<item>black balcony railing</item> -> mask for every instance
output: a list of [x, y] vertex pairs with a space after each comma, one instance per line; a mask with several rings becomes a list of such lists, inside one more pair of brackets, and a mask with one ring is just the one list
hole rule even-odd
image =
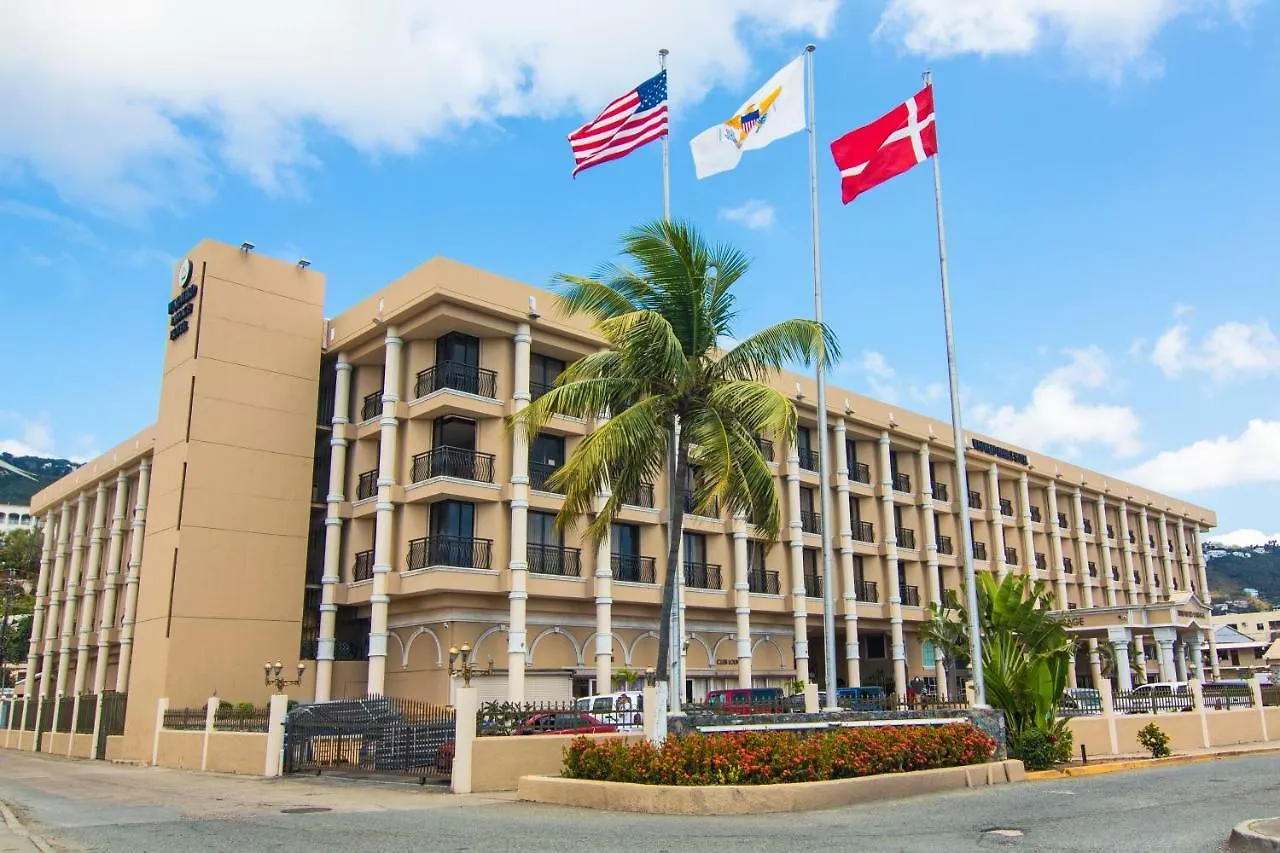
[[1112, 524], [1108, 523], [1106, 526], [1106, 538], [1111, 539], [1115, 538], [1114, 528]]
[[446, 535], [437, 535], [409, 541], [408, 570], [422, 569], [434, 566], [446, 566], [467, 568], [488, 569], [492, 568], [492, 540]]
[[654, 484], [642, 482], [634, 489], [627, 493], [621, 495], [622, 502], [627, 505], [651, 508], [655, 507], [654, 496]]
[[415, 386], [415, 396], [420, 398], [440, 390], [449, 389], [489, 398], [496, 398], [496, 371], [481, 368], [477, 366], [453, 361], [442, 361], [417, 374]]
[[855, 580], [855, 594], [858, 601], [863, 602], [875, 603], [879, 601], [877, 583], [873, 581]]
[[625, 582], [651, 584], [656, 583], [656, 575], [655, 558], [615, 552], [611, 554], [612, 562], [612, 576], [614, 580]]
[[932, 496], [934, 500], [945, 502], [949, 500], [947, 484], [934, 482], [931, 487]]
[[701, 517], [718, 518], [720, 514], [719, 504], [718, 500], [712, 500], [708, 506], [704, 507], [701, 511], [695, 512], [695, 498], [691, 495], [686, 495], [685, 500], [685, 510], [686, 514], [690, 514], [697, 515]]
[[1128, 540], [1131, 545], [1136, 544], [1136, 536], [1131, 530], [1128, 534]]
[[551, 390], [555, 387], [554, 383], [549, 383], [530, 381], [530, 396], [531, 400], [536, 400]]
[[906, 493], [911, 493], [911, 483], [909, 474], [903, 473], [897, 473], [892, 476], [892, 487], [894, 491]]
[[1004, 549], [1004, 560], [1007, 565], [1018, 565], [1018, 553], [1016, 548], [1006, 546]]
[[937, 549], [938, 553], [946, 555], [954, 555], [954, 549], [952, 537], [940, 534], [937, 538]]
[[757, 437], [755, 441], [764, 459], [769, 462], [775, 461], [774, 452], [774, 446], [771, 440]]
[[1090, 561], [1087, 563], [1088, 577], [1098, 577], [1098, 571], [1095, 562]]
[[854, 481], [860, 483], [868, 485], [872, 482], [868, 463], [855, 462], [851, 471], [851, 475]]
[[1057, 523], [1059, 528], [1064, 529], [1068, 529], [1068, 522], [1067, 517], [1065, 513], [1059, 512], [1057, 515]]
[[1036, 552], [1034, 558], [1035, 566], [1037, 570], [1047, 570], [1047, 559], [1044, 553]]
[[969, 490], [968, 495], [968, 504], [971, 509], [982, 509], [983, 505], [981, 493], [975, 490]]
[[686, 562], [684, 566], [685, 586], [700, 589], [722, 589], [721, 565], [695, 562]]
[[413, 457], [412, 476], [413, 482], [417, 483], [436, 477], [450, 477], [467, 480], [489, 483], [493, 483], [495, 458], [493, 455], [445, 445], [438, 447]]
[[911, 550], [916, 550], [916, 545], [915, 530], [901, 527], [895, 527], [895, 536], [898, 547]]
[[819, 598], [823, 596], [822, 585], [822, 576], [819, 572], [813, 571], [805, 571], [803, 577], [806, 597], [815, 598]]
[[800, 449], [798, 452], [800, 468], [808, 471], [815, 472], [819, 471], [819, 455], [816, 450], [806, 449]]
[[906, 606], [917, 607], [921, 606], [921, 601], [918, 587], [909, 585], [901, 585], [899, 589], [900, 598], [902, 605]]
[[362, 402], [361, 413], [361, 421], [364, 422], [371, 420], [380, 416], [383, 410], [382, 397], [382, 391], [376, 391], [364, 397]]
[[535, 490], [549, 492], [559, 492], [549, 484], [549, 479], [560, 466], [548, 463], [530, 461], [529, 466], [529, 473], [530, 487]]
[[527, 547], [527, 558], [529, 571], [538, 574], [571, 577], [581, 577], [581, 550], [574, 548], [567, 548], [562, 546], [530, 543]]
[[1063, 571], [1067, 574], [1074, 574], [1074, 568], [1072, 560], [1070, 557], [1063, 557]]
[[984, 561], [988, 560], [986, 542], [974, 541], [973, 544], [973, 555], [975, 559]]
[[1001, 498], [999, 501], [1000, 512], [1003, 517], [1013, 517], [1014, 515], [1012, 500]]
[[1112, 580], [1118, 582], [1120, 581], [1120, 576], [1118, 568], [1113, 566], [1111, 572]]
[[1029, 506], [1029, 515], [1032, 522], [1038, 523], [1042, 521], [1041, 509], [1037, 506]]
[[807, 533], [820, 534], [822, 531], [822, 517], [820, 513], [807, 510], [801, 510], [800, 514], [802, 530]]
[[356, 493], [357, 501], [369, 499], [375, 497], [378, 490], [377, 485], [378, 471], [375, 469], [359, 474]]
[[355, 553], [352, 575], [352, 582], [358, 582], [370, 580], [373, 574], [374, 554], [374, 550], [367, 550]]
[[750, 593], [776, 595], [780, 594], [781, 590], [779, 575], [777, 571], [758, 569], [750, 569], [747, 574], [748, 589]]
[[1082, 523], [1083, 531], [1086, 534], [1093, 534], [1093, 529], [1092, 520], [1085, 518]]

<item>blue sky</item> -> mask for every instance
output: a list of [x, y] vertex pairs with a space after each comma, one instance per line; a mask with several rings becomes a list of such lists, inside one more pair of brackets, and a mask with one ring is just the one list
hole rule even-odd
[[7, 367], [0, 397], [0, 449], [85, 457], [140, 429], [154, 413], [164, 341], [170, 265], [202, 237], [254, 241], [268, 255], [309, 258], [328, 275], [331, 314], [434, 255], [443, 254], [536, 284], [558, 271], [588, 272], [611, 255], [624, 228], [661, 213], [659, 146], [571, 178], [566, 134], [610, 100], [656, 71], [656, 48], [670, 47], [673, 213], [747, 249], [756, 262], [742, 293], [741, 332], [811, 310], [806, 138], [801, 133], [746, 155], [735, 171], [695, 181], [687, 140], [730, 114], [764, 80], [814, 40], [826, 311], [845, 348], [836, 383], [945, 418], [947, 404], [930, 172], [922, 167], [842, 206], [828, 142], [915, 93], [925, 66], [934, 68], [957, 337], [968, 426], [1217, 508], [1223, 530], [1280, 531], [1280, 352], [1275, 237], [1280, 191], [1280, 10], [1274, 0], [1023, 0], [863, 0], [706, 0], [691, 11], [675, 0], [613, 10], [580, 0], [527, 4], [493, 0], [451, 10], [434, 3], [390, 2], [356, 13], [342, 3], [190, 4], [115, 15], [94, 9], [52, 26], [53, 10], [1, 0], [0, 50], [0, 359]]

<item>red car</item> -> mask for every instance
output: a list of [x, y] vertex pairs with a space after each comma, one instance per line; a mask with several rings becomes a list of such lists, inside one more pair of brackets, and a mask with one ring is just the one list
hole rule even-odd
[[[513, 730], [512, 735], [563, 734], [586, 734], [613, 733], [619, 731], [616, 725], [605, 723], [587, 713], [579, 711], [560, 711], [533, 714], [524, 723]], [[456, 747], [454, 740], [449, 740], [437, 750], [435, 764], [437, 771], [446, 772], [451, 770]]]

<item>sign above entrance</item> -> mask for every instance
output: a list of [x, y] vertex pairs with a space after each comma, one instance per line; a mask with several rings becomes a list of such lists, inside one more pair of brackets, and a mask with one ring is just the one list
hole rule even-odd
[[194, 301], [198, 293], [198, 286], [192, 283], [193, 271], [193, 262], [189, 257], [180, 264], [178, 272], [179, 294], [168, 303], [168, 310], [170, 326], [169, 339], [173, 341], [179, 338], [189, 330], [189, 321], [194, 312]]
[[1023, 465], [1029, 465], [1028, 457], [1022, 453], [1003, 448], [975, 438], [972, 441], [972, 448], [977, 451]]

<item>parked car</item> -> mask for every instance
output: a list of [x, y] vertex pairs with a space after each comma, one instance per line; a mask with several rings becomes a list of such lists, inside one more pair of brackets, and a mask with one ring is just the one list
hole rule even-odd
[[711, 709], [725, 713], [734, 714], [777, 713], [789, 710], [788, 702], [781, 688], [738, 688], [732, 689], [711, 691], [707, 694], [706, 703]]
[[638, 691], [624, 691], [616, 693], [588, 696], [577, 699], [575, 703], [576, 710], [588, 712], [597, 719], [617, 726], [619, 731], [630, 732], [642, 732], [643, 726], [644, 694]]
[[1151, 713], [1177, 711], [1189, 711], [1192, 707], [1192, 697], [1186, 682], [1152, 682], [1135, 687], [1130, 693], [1129, 699], [1120, 710], [1129, 713]]
[[1069, 688], [1064, 691], [1060, 707], [1061, 712], [1065, 715], [1069, 716], [1102, 714], [1101, 694], [1098, 690], [1089, 688]]
[[[531, 715], [520, 725], [513, 729], [512, 735], [569, 734], [586, 734], [613, 733], [619, 730], [617, 726], [600, 720], [589, 714], [576, 710], [535, 713]], [[456, 741], [450, 740], [439, 747], [435, 754], [435, 768], [442, 773], [451, 771], [456, 749]]]
[[1250, 687], [1247, 681], [1241, 680], [1223, 680], [1205, 683], [1202, 692], [1205, 707], [1218, 710], [1240, 707], [1250, 707], [1252, 703]]
[[858, 711], [877, 711], [885, 709], [885, 691], [883, 687], [877, 686], [861, 686], [859, 687], [845, 687], [837, 690], [837, 703], [843, 709]]

